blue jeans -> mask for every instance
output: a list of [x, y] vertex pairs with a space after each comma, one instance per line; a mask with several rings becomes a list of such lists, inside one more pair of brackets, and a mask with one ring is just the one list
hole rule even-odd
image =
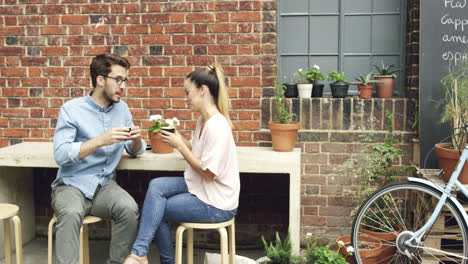
[[133, 245], [132, 253], [139, 256], [147, 256], [150, 243], [154, 239], [159, 250], [161, 264], [175, 264], [175, 259], [170, 227], [168, 222], [190, 222], [213, 223], [226, 221], [231, 219], [235, 216], [237, 209], [227, 211], [219, 209], [207, 204], [188, 192], [187, 186], [183, 177], [163, 177], [153, 179], [150, 183], [148, 188], [143, 206], [139, 231], [136, 240]]

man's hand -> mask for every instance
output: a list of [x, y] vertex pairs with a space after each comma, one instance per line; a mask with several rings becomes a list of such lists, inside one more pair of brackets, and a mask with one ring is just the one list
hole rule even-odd
[[110, 145], [119, 142], [123, 141], [128, 140], [131, 134], [131, 130], [129, 133], [129, 128], [127, 127], [119, 127], [115, 128], [110, 128], [107, 132], [100, 136], [102, 141], [102, 145]]
[[133, 140], [134, 142], [142, 140], [141, 139], [141, 131], [138, 125], [133, 127], [128, 129], [128, 130], [130, 134], [127, 140]]

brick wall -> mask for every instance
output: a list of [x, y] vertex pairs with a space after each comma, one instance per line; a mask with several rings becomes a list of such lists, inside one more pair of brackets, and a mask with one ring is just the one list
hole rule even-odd
[[[131, 79], [126, 90], [126, 101], [131, 108], [135, 123], [146, 129], [149, 125], [148, 117], [153, 114], [162, 114], [167, 117], [176, 116], [183, 121], [180, 128], [187, 137], [195, 125], [195, 116], [186, 109], [184, 101], [183, 80], [187, 72], [214, 62], [221, 64], [225, 68], [232, 106], [231, 117], [235, 126], [233, 134], [238, 145], [271, 146], [267, 123], [271, 117], [271, 103], [272, 87], [276, 66], [276, 0], [229, 1], [107, 1], [103, 3], [90, 0], [0, 0], [0, 69], [0, 147], [27, 141], [51, 141], [60, 106], [69, 99], [85, 95], [91, 86], [88, 69], [91, 58], [98, 53], [111, 52], [127, 57], [132, 65], [129, 75]], [[344, 190], [356, 184], [344, 175], [338, 175], [332, 169], [362, 148], [358, 135], [369, 134], [377, 135], [375, 142], [382, 142], [385, 109], [392, 111], [405, 155], [400, 164], [406, 164], [410, 159], [409, 139], [413, 134], [412, 129], [415, 101], [403, 98], [362, 100], [355, 98], [337, 99], [324, 98], [318, 99], [291, 99], [291, 111], [295, 112], [301, 125], [297, 146], [302, 149], [302, 171], [301, 230], [331, 239], [350, 230], [349, 199], [343, 196]], [[286, 232], [287, 209], [275, 205], [285, 204], [288, 188], [277, 188], [284, 185], [284, 175], [259, 176], [255, 175], [243, 175], [238, 230], [247, 237], [244, 243], [259, 242], [260, 235], [271, 235], [275, 229]], [[56, 174], [56, 170], [37, 170], [35, 189], [38, 226], [38, 234], [43, 231], [50, 216], [50, 182]], [[141, 172], [120, 172], [120, 183], [132, 193], [141, 205], [148, 180], [164, 174]], [[413, 76], [406, 79], [411, 80], [410, 91], [416, 90]], [[205, 235], [208, 241], [216, 236]], [[142, 180], [131, 181], [135, 176]]]

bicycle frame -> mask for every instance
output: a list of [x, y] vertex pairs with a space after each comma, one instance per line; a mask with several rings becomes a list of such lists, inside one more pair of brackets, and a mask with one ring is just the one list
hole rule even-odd
[[447, 199], [452, 200], [457, 207], [461, 213], [464, 219], [465, 225], [467, 225], [468, 221], [468, 216], [464, 208], [456, 198], [452, 196], [452, 192], [458, 188], [468, 199], [468, 192], [462, 184], [458, 181], [458, 177], [460, 174], [466, 161], [468, 160], [468, 146], [466, 146], [463, 151], [459, 160], [457, 164], [456, 169], [452, 174], [445, 188], [439, 186], [430, 181], [422, 179], [411, 177], [408, 178], [409, 181], [417, 182], [425, 184], [430, 186], [441, 191], [442, 195], [431, 216], [424, 226], [413, 234], [411, 238], [407, 242], [406, 240], [406, 245], [410, 245], [415, 239], [417, 243], [427, 230], [434, 224], [442, 209]]

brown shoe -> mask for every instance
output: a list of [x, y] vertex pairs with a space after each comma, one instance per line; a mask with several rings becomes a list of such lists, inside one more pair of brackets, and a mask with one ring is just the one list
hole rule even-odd
[[123, 264], [148, 264], [148, 260], [147, 256], [141, 257], [133, 254], [129, 254], [131, 255], [128, 255]]

